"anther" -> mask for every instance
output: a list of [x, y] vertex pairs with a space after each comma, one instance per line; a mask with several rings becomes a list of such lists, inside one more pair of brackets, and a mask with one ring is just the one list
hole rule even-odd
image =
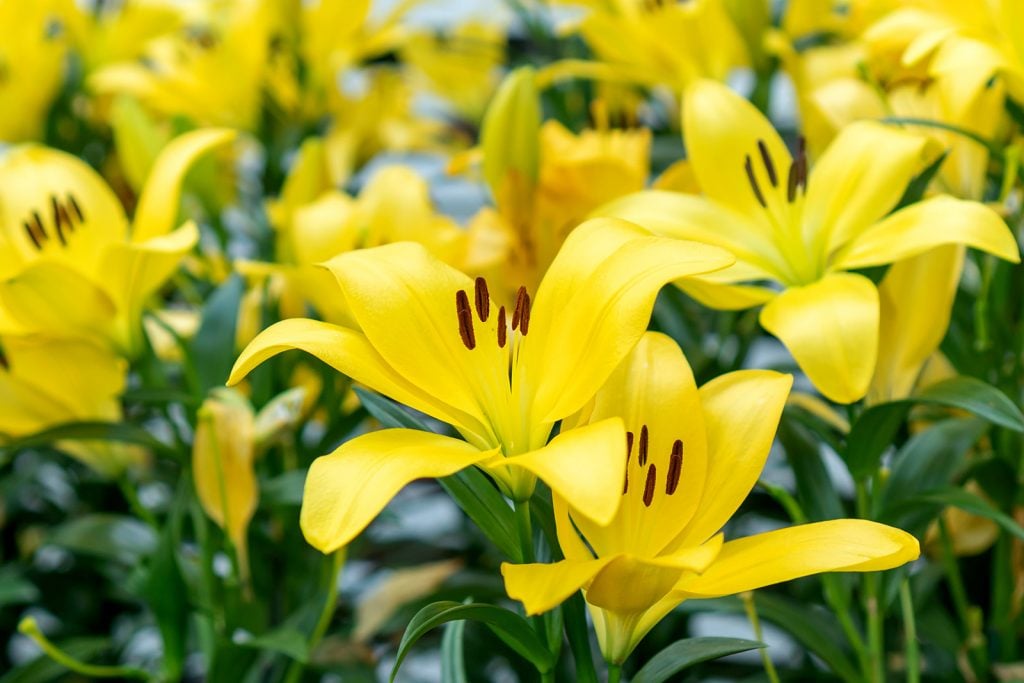
[[499, 310], [497, 324], [497, 340], [500, 348], [504, 348], [507, 337], [507, 321], [506, 310], [504, 306], [500, 306]]
[[650, 507], [653, 501], [655, 485], [656, 483], [656, 466], [652, 463], [648, 468], [646, 477], [645, 486], [643, 494], [643, 502], [646, 507]]
[[683, 460], [683, 441], [676, 439], [673, 444], [670, 459], [666, 483], [666, 494], [672, 496], [677, 489], [680, 477]]
[[748, 178], [749, 183], [756, 198], [763, 208], [767, 208], [767, 203], [757, 182], [752, 163], [751, 158], [748, 154], [745, 159], [744, 168]]
[[489, 310], [490, 302], [488, 288], [485, 279], [481, 277], [477, 277], [475, 281], [475, 305], [477, 313], [481, 322], [486, 322], [489, 316]]
[[530, 317], [531, 313], [531, 299], [528, 293], [524, 297], [523, 306], [520, 321], [520, 331], [523, 336], [527, 335], [529, 330]]
[[625, 495], [628, 491], [629, 479], [628, 474], [634, 437], [633, 431], [626, 431], [626, 462], [623, 495]]
[[770, 181], [773, 187], [778, 187], [778, 180], [775, 168], [767, 147], [763, 140], [758, 140], [757, 145]]
[[795, 201], [799, 180], [799, 169], [798, 164], [795, 160], [790, 166], [788, 175], [787, 192], [787, 200], [790, 204]]
[[68, 202], [74, 212], [77, 219], [79, 223], [85, 222], [85, 217], [83, 212], [79, 204], [73, 194], [68, 194], [67, 196]]
[[808, 168], [806, 152], [806, 139], [802, 135], [797, 138], [797, 158], [796, 162], [798, 167], [798, 184], [806, 191], [808, 179]]
[[472, 311], [470, 307], [468, 296], [464, 290], [459, 290], [456, 295], [456, 309], [459, 327], [460, 336], [464, 345], [470, 350], [474, 349], [476, 344], [472, 316]]
[[639, 438], [638, 449], [638, 461], [641, 467], [645, 466], [647, 464], [648, 456], [648, 449], [649, 433], [646, 425], [642, 425]]
[[516, 300], [513, 311], [511, 327], [514, 331], [519, 327], [523, 312], [524, 303], [527, 297], [527, 294], [525, 286], [520, 286], [517, 292]]
[[37, 250], [41, 250], [42, 246], [35, 232], [30, 224], [26, 221], [27, 222], [23, 222], [23, 227], [25, 232], [32, 242]]
[[67, 244], [64, 232], [64, 227], [73, 228], [71, 220], [66, 208], [58, 202], [56, 196], [50, 195], [51, 206], [53, 215], [53, 220], [56, 230], [58, 238], [63, 246]]

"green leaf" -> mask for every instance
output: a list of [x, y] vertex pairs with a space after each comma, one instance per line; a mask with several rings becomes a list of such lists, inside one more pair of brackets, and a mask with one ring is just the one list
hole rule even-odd
[[467, 468], [457, 473], [437, 480], [438, 482], [455, 502], [497, 548], [507, 557], [517, 562], [522, 560], [513, 511], [505, 499], [486, 475], [475, 468]]
[[441, 680], [447, 683], [469, 683], [465, 669], [463, 636], [465, 628], [465, 620], [451, 622], [445, 626], [441, 647]]
[[[933, 162], [919, 174], [912, 179], [908, 185], [903, 195], [893, 210], [895, 211], [917, 202], [923, 198], [926, 191], [931, 182], [942, 166], [948, 155], [948, 151], [945, 151]], [[899, 123], [899, 120], [893, 120], [893, 122]], [[906, 120], [908, 124], [913, 120]]]
[[400, 643], [390, 680], [393, 681], [410, 648], [424, 635], [432, 629], [449, 622], [468, 619], [483, 623], [508, 646], [533, 664], [539, 672], [548, 672], [554, 665], [555, 659], [540, 640], [530, 624], [522, 617], [510, 611], [489, 604], [475, 603], [467, 604], [451, 601], [440, 601], [425, 606], [410, 621]]
[[913, 507], [918, 504], [930, 504], [938, 506], [951, 506], [959, 508], [967, 512], [990, 519], [1012, 535], [1024, 541], [1024, 529], [1011, 517], [1000, 511], [983, 498], [969, 491], [959, 488], [947, 488], [921, 494], [902, 502], [893, 512], [897, 513], [901, 510]]
[[298, 470], [290, 470], [260, 484], [260, 500], [261, 504], [273, 506], [301, 506], [307, 469], [303, 468]]
[[798, 496], [804, 510], [812, 521], [835, 519], [844, 517], [844, 512], [840, 498], [826, 469], [822, 456], [820, 445], [807, 428], [794, 419], [783, 419], [780, 423], [778, 435], [786, 454], [786, 458], [792, 469], [796, 480]]
[[259, 650], [266, 650], [283, 654], [302, 663], [307, 663], [309, 655], [307, 637], [300, 631], [291, 627], [282, 627], [261, 635], [245, 639], [239, 639], [234, 642], [239, 646]]
[[62, 440], [81, 441], [110, 441], [135, 444], [145, 447], [160, 455], [177, 460], [179, 456], [176, 451], [156, 439], [147, 431], [133, 424], [125, 422], [109, 422], [87, 421], [67, 423], [40, 431], [11, 441], [0, 447], [0, 461], [21, 450], [49, 445]]
[[844, 455], [847, 466], [855, 479], [862, 480], [873, 474], [878, 467], [882, 454], [889, 448], [909, 409], [909, 404], [901, 401], [874, 406], [864, 411], [853, 425], [847, 439], [847, 447]]
[[235, 348], [236, 330], [239, 307], [244, 291], [244, 280], [237, 274], [232, 276], [217, 288], [209, 298], [203, 308], [200, 326], [192, 342], [191, 350], [195, 363], [199, 384], [199, 395], [204, 397], [211, 388], [225, 384], [236, 356]]
[[386, 428], [403, 428], [430, 432], [434, 431], [416, 415], [403, 406], [374, 392], [366, 390], [360, 387], [353, 387], [364, 408]]
[[32, 603], [39, 599], [40, 595], [38, 588], [32, 583], [21, 576], [18, 568], [14, 565], [8, 565], [0, 568], [0, 609], [9, 605]]
[[909, 399], [914, 402], [936, 404], [965, 410], [994, 424], [1019, 432], [1024, 432], [1024, 415], [1016, 405], [1003, 393], [996, 388], [976, 378], [964, 376], [957, 376], [929, 386]]
[[763, 643], [743, 639], [716, 637], [699, 637], [676, 641], [662, 650], [649, 660], [632, 678], [632, 683], [661, 683], [677, 673], [698, 663], [730, 655], [765, 647]]
[[173, 681], [181, 678], [187, 651], [189, 608], [188, 591], [175, 554], [174, 526], [169, 524], [162, 533], [159, 544], [151, 560], [142, 585], [142, 594], [154, 616], [163, 641], [162, 673], [165, 680]]
[[83, 516], [65, 523], [55, 528], [47, 540], [51, 543], [78, 553], [96, 556], [102, 558], [134, 563], [151, 554], [157, 549], [158, 540], [153, 530], [145, 524], [131, 517], [102, 513]]

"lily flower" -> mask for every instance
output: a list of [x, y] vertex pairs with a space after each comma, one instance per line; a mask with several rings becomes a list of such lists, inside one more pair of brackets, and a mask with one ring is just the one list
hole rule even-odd
[[167, 145], [155, 163], [142, 192], [131, 226], [117, 197], [96, 172], [73, 155], [36, 145], [26, 145], [12, 149], [0, 159], [0, 331], [8, 335], [43, 334], [94, 339], [110, 345], [123, 355], [132, 356], [139, 350], [142, 309], [147, 299], [175, 272], [181, 259], [198, 240], [198, 228], [191, 220], [175, 230], [182, 181], [189, 167], [202, 154], [235, 138], [231, 130], [209, 129], [184, 134]]
[[856, 122], [843, 130], [810, 171], [801, 145], [794, 159], [773, 126], [748, 102], [719, 83], [703, 80], [685, 93], [683, 118], [691, 167], [704, 196], [646, 190], [599, 208], [598, 215], [617, 216], [649, 226], [656, 233], [718, 245], [732, 251], [739, 259], [732, 268], [681, 284], [684, 290], [710, 307], [735, 311], [764, 303], [759, 319], [764, 328], [782, 341], [811, 381], [826, 397], [843, 404], [858, 400], [866, 393], [876, 361], [879, 329], [879, 299], [876, 285], [854, 270], [889, 264], [947, 244], [964, 244], [1016, 263], [1020, 261], [1019, 248], [1010, 230], [994, 211], [979, 203], [938, 195], [895, 210], [910, 181], [937, 157], [934, 140], [872, 122]]
[[562, 433], [548, 443], [554, 424], [583, 407], [644, 332], [658, 290], [672, 280], [725, 267], [733, 259], [716, 247], [655, 237], [636, 225], [616, 219], [597, 219], [580, 226], [571, 234], [535, 294], [521, 287], [514, 301], [494, 301], [484, 278], [474, 280], [431, 256], [421, 244], [399, 243], [341, 254], [325, 264], [335, 277], [359, 330], [301, 318], [281, 321], [259, 334], [239, 356], [228, 382], [233, 385], [264, 360], [289, 349], [302, 349], [373, 390], [453, 426], [465, 440], [409, 429], [390, 429], [357, 437], [312, 463], [307, 480], [300, 522], [308, 541], [323, 552], [331, 552], [350, 542], [406, 483], [425, 477], [442, 477], [477, 464], [515, 501], [528, 501], [538, 477], [589, 517], [606, 523], [616, 508], [625, 465], [614, 445], [625, 439], [621, 420], [614, 418]]
[[556, 563], [502, 564], [508, 596], [521, 601], [529, 615], [549, 611], [581, 589], [590, 609], [601, 650], [609, 663], [621, 664], [649, 630], [685, 599], [730, 595], [818, 573], [832, 571], [874, 571], [896, 567], [919, 556], [918, 540], [901, 530], [866, 520], [842, 519], [794, 526], [725, 542], [721, 531], [756, 483], [767, 458], [793, 377], [765, 370], [745, 370], [722, 375], [698, 389], [686, 359], [674, 341], [658, 333], [647, 333], [576, 420], [583, 425], [620, 415], [628, 431], [618, 451], [628, 470], [624, 484], [617, 492], [623, 501], [608, 525], [596, 524], [556, 492], [553, 498], [558, 540], [565, 559]]

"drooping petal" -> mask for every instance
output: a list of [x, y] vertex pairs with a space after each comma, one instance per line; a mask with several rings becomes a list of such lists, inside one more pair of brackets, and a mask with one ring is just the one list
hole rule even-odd
[[34, 262], [14, 278], [0, 282], [0, 306], [5, 312], [3, 317], [7, 323], [13, 322], [17, 328], [3, 331], [18, 334], [38, 333], [85, 338], [104, 343], [113, 337], [116, 307], [107, 294], [92, 281], [79, 272], [59, 262], [46, 260]]
[[743, 370], [722, 375], [701, 387], [699, 391], [707, 431], [708, 447], [707, 474], [699, 504], [690, 524], [668, 548], [684, 548], [702, 543], [720, 530], [739, 507], [755, 484], [763, 469], [792, 383], [792, 376], [764, 370]]
[[879, 310], [878, 293], [874, 284], [863, 276], [850, 273], [833, 273], [809, 285], [789, 288], [762, 308], [760, 319], [763, 327], [782, 341], [811, 381], [825, 396], [839, 403], [849, 403], [865, 396], [876, 361], [878, 342]]
[[694, 242], [655, 237], [633, 224], [618, 219], [606, 218], [589, 220], [570, 234], [537, 292], [534, 321], [529, 335], [523, 341], [519, 361], [534, 392], [533, 422], [550, 423], [577, 411], [591, 398], [645, 332], [656, 295], [663, 285], [686, 276], [709, 272], [731, 265], [733, 257], [719, 248]]
[[615, 558], [603, 558], [583, 561], [565, 560], [548, 564], [539, 563], [527, 564], [517, 564], [503, 563], [500, 568], [505, 581], [506, 593], [513, 599], [523, 603], [527, 615], [536, 615], [553, 609], [570, 597], [585, 585], [605, 566]]
[[562, 498], [575, 510], [598, 524], [608, 524], [614, 516], [620, 503], [625, 467], [624, 453], [625, 431], [621, 418], [612, 417], [593, 424], [569, 430], [560, 434], [544, 447], [523, 455], [505, 458], [499, 462], [503, 465], [521, 468], [529, 471], [548, 484], [554, 494]]
[[182, 186], [186, 173], [199, 157], [214, 148], [235, 140], [236, 132], [230, 129], [210, 128], [186, 133], [172, 140], [161, 152], [156, 160], [140, 196], [133, 223], [132, 240], [138, 242], [168, 234], [175, 226], [178, 213]]
[[497, 451], [481, 451], [467, 442], [433, 433], [402, 429], [389, 429], [360, 436], [345, 443], [332, 453], [318, 458], [311, 465], [306, 481], [300, 518], [300, 524], [308, 543], [325, 553], [330, 553], [347, 544], [361, 532], [405, 485], [417, 479], [447, 476], [495, 455]]
[[879, 288], [881, 306], [878, 361], [868, 394], [868, 402], [873, 403], [904, 398], [910, 394], [926, 361], [938, 349], [947, 329], [964, 259], [964, 248], [948, 245], [896, 263], [890, 267]]
[[413, 385], [385, 361], [361, 332], [323, 322], [306, 319], [288, 319], [277, 323], [263, 331], [252, 340], [237, 359], [228, 380], [229, 386], [238, 383], [257, 366], [277, 354], [293, 349], [299, 349], [311, 354], [354, 380], [398, 401], [462, 429], [481, 443], [486, 434], [479, 418], [463, 413], [444, 401], [443, 397], [425, 393]]
[[498, 315], [491, 313], [485, 321], [470, 307], [464, 322], [472, 342], [471, 349], [464, 339], [457, 304], [457, 292], [464, 291], [468, 300], [474, 300], [474, 282], [467, 276], [430, 255], [422, 245], [407, 242], [344, 253], [324, 264], [337, 278], [351, 312], [375, 350], [395, 371], [423, 393], [435, 396], [449, 405], [484, 422], [484, 415], [499, 415], [506, 410], [508, 391], [508, 346], [499, 347], [497, 332]]
[[[647, 332], [597, 394], [589, 420], [596, 421], [620, 415], [631, 435], [629, 453], [621, 446], [616, 455], [629, 471], [623, 501], [612, 524], [595, 523], [574, 514], [574, 523], [599, 557], [623, 553], [652, 557], [657, 555], [689, 522], [700, 500], [707, 474], [708, 456], [705, 423], [697, 388], [691, 369], [676, 342], [663, 334]], [[656, 485], [650, 498], [646, 500], [646, 477], [651, 464], [655, 467]], [[672, 454], [678, 450], [678, 471], [672, 472]], [[615, 493], [623, 494], [621, 486]]]
[[687, 576], [676, 589], [689, 597], [711, 597], [734, 594], [818, 573], [833, 571], [876, 571], [894, 568], [919, 557], [919, 543], [913, 536], [896, 528], [866, 520], [841, 519], [796, 526], [727, 542], [715, 561], [703, 574]]
[[890, 263], [917, 255], [937, 246], [948, 244], [961, 244], [990, 253], [1013, 263], [1020, 263], [1020, 250], [1015, 238], [1003, 220], [991, 209], [977, 202], [961, 200], [948, 196], [938, 196], [909, 206], [894, 213], [863, 232], [833, 257], [833, 268], [846, 270]]
[[904, 131], [872, 121], [860, 121], [845, 127], [823, 154], [810, 175], [805, 204], [803, 222], [807, 239], [828, 254], [858, 235], [890, 211], [903, 195], [911, 179], [936, 158], [940, 150], [937, 143], [929, 137]]
[[[753, 220], [765, 230], [769, 230], [766, 211], [750, 183], [745, 169], [748, 165], [765, 203], [773, 213], [781, 211], [786, 204], [787, 180], [792, 158], [783, 141], [769, 121], [750, 102], [716, 81], [702, 80], [691, 85], [683, 94], [683, 130], [688, 157], [699, 185], [704, 194], [725, 206], [733, 207]], [[762, 144], [764, 149], [764, 159], [760, 150]]]

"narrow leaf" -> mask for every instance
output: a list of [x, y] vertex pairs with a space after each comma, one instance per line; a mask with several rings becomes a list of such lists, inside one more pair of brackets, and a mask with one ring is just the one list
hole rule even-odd
[[700, 637], [676, 641], [662, 650], [649, 660], [636, 674], [632, 679], [632, 683], [661, 683], [677, 673], [698, 663], [730, 655], [765, 647], [763, 643], [742, 639], [718, 637]]

